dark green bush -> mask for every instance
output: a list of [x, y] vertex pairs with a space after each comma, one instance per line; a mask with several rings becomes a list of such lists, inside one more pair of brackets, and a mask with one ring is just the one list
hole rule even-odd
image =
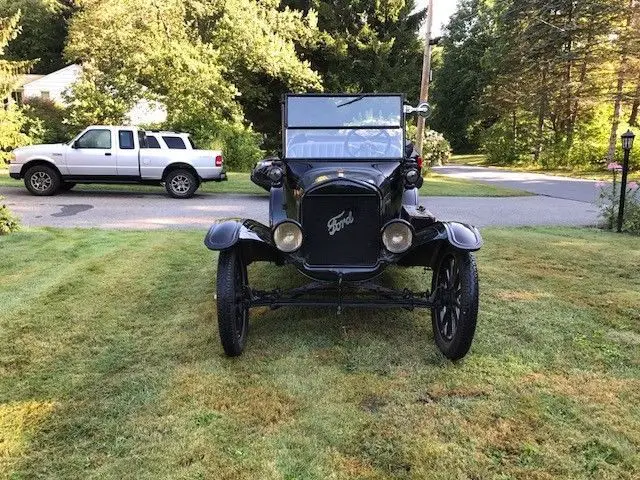
[[62, 143], [68, 141], [73, 135], [69, 127], [64, 121], [66, 113], [65, 108], [57, 104], [51, 100], [38, 97], [33, 97], [25, 100], [23, 111], [27, 118], [29, 123], [38, 127], [33, 129], [36, 133], [32, 136], [35, 143]]

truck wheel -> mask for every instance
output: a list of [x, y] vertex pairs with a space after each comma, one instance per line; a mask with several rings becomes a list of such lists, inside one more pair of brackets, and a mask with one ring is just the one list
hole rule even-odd
[[229, 250], [221, 251], [219, 255], [217, 274], [217, 309], [219, 332], [221, 341], [225, 354], [232, 357], [241, 355], [245, 347], [249, 322], [249, 309], [244, 300], [245, 288], [248, 282], [247, 270], [238, 248], [233, 248]]
[[44, 165], [37, 165], [28, 169], [24, 177], [24, 184], [31, 194], [39, 196], [51, 196], [58, 192], [62, 182], [59, 174], [54, 168]]
[[431, 310], [433, 332], [436, 345], [447, 358], [454, 361], [463, 358], [469, 350], [474, 337], [477, 319], [479, 299], [478, 274], [474, 255], [468, 252], [450, 250], [445, 252], [433, 274], [432, 283], [433, 292], [438, 289], [437, 299], [439, 306]]
[[176, 169], [168, 173], [165, 179], [165, 187], [168, 194], [174, 198], [191, 198], [199, 186], [198, 180], [194, 174], [188, 170], [184, 169]]

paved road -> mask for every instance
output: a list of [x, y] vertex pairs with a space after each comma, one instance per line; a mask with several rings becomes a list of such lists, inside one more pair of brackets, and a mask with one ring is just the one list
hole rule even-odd
[[[52, 197], [33, 197], [23, 188], [0, 187], [0, 193], [11, 210], [21, 217], [24, 226], [89, 227], [150, 229], [165, 228], [207, 228], [215, 219], [225, 217], [247, 217], [266, 222], [268, 218], [268, 208], [267, 197], [243, 195], [203, 194], [187, 200], [172, 199], [164, 195], [160, 190], [156, 193], [127, 193], [125, 189], [121, 192], [72, 191]], [[489, 198], [445, 197], [423, 197], [423, 204], [443, 220], [457, 220], [481, 226], [554, 225], [593, 225], [597, 219], [597, 211], [594, 205], [582, 202], [541, 196]]]
[[453, 166], [433, 167], [437, 173], [457, 178], [483, 182], [505, 187], [523, 190], [540, 195], [591, 203], [596, 200], [597, 191], [595, 187], [596, 181], [547, 175], [542, 174], [510, 171], [494, 168], [451, 165]]

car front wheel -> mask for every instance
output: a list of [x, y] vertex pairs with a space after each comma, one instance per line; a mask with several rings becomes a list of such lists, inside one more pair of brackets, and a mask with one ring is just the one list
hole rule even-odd
[[245, 301], [245, 290], [248, 283], [247, 269], [238, 248], [233, 248], [229, 250], [221, 251], [219, 255], [217, 275], [217, 310], [219, 331], [221, 342], [226, 356], [239, 356], [243, 351], [245, 346], [249, 324], [249, 308]]
[[58, 192], [62, 181], [59, 174], [54, 168], [44, 165], [37, 165], [28, 169], [24, 177], [24, 182], [26, 187], [31, 194], [39, 196], [51, 196]]
[[191, 171], [184, 169], [177, 169], [168, 173], [165, 179], [165, 187], [168, 194], [174, 198], [191, 198], [200, 185], [198, 179]]
[[450, 250], [443, 254], [433, 274], [432, 289], [438, 292], [436, 297], [438, 305], [431, 310], [432, 324], [435, 342], [440, 351], [449, 359], [454, 361], [463, 358], [469, 350], [475, 333], [479, 301], [478, 275], [475, 258], [472, 253]]

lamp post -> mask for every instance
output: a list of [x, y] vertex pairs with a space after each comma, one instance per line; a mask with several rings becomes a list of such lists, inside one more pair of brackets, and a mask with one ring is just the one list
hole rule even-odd
[[621, 183], [621, 191], [618, 215], [617, 230], [618, 234], [622, 231], [622, 227], [624, 218], [624, 210], [626, 193], [630, 151], [633, 147], [635, 137], [634, 133], [629, 130], [622, 135], [622, 146], [624, 153], [624, 159]]

